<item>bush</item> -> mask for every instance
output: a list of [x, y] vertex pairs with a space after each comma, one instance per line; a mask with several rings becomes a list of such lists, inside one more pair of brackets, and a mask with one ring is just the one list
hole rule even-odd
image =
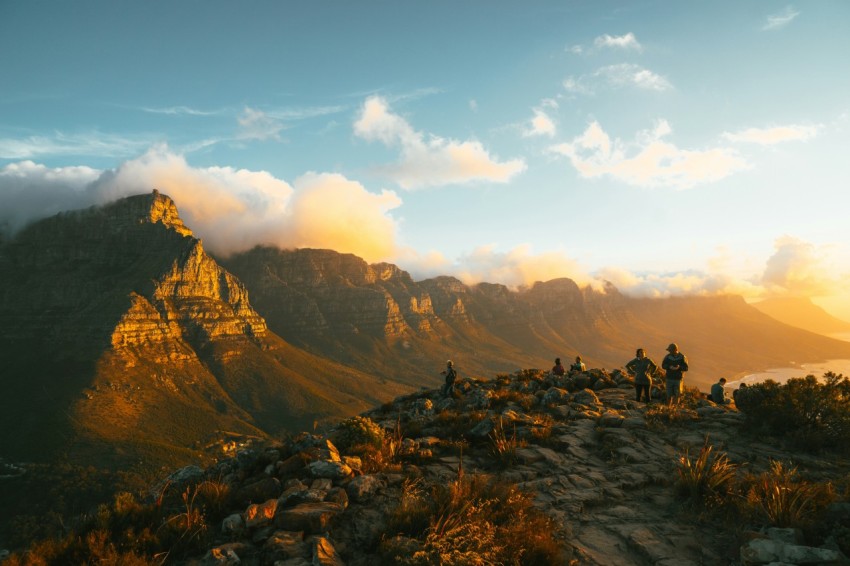
[[554, 537], [558, 528], [553, 521], [533, 506], [531, 496], [520, 491], [512, 484], [483, 475], [464, 476], [460, 473], [456, 480], [447, 484], [436, 484], [427, 489], [420, 481], [406, 482], [400, 503], [390, 514], [386, 536], [381, 545], [381, 554], [386, 564], [424, 565], [499, 564], [539, 565], [564, 563], [564, 550]]
[[770, 470], [748, 480], [749, 486], [746, 493], [746, 504], [751, 514], [773, 526], [802, 528], [810, 525], [812, 519], [834, 499], [834, 493], [830, 484], [813, 483], [798, 479], [796, 468], [788, 468], [778, 461], [771, 461]]
[[712, 454], [714, 448], [706, 441], [695, 459], [691, 459], [688, 449], [677, 459], [678, 492], [695, 503], [712, 504], [720, 503], [731, 490], [735, 481], [737, 466], [731, 463], [725, 454]]
[[384, 442], [385, 434], [384, 430], [376, 423], [367, 417], [356, 416], [341, 422], [333, 435], [333, 441], [341, 451], [348, 451], [355, 446], [370, 446], [377, 449], [381, 448]]
[[850, 380], [842, 375], [829, 372], [823, 376], [823, 383], [811, 375], [804, 378], [792, 378], [784, 386], [770, 380], [738, 391], [735, 404], [747, 417], [751, 427], [764, 430], [773, 435], [785, 437], [794, 448], [816, 451], [827, 450], [850, 451]]

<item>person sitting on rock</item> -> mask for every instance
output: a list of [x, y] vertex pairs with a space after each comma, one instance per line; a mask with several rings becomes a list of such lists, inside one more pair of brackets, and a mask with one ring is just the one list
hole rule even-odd
[[453, 362], [448, 359], [446, 369], [440, 373], [445, 376], [445, 383], [442, 389], [442, 394], [447, 397], [453, 396], [454, 392], [454, 384], [457, 377], [457, 373], [453, 367]]
[[571, 364], [570, 369], [571, 372], [582, 372], [586, 371], [586, 366], [582, 360], [581, 356], [576, 356], [575, 363]]
[[746, 383], [741, 383], [738, 389], [735, 389], [732, 394], [735, 404], [738, 405], [739, 396], [744, 396], [747, 392], [748, 387]]
[[566, 370], [562, 363], [560, 358], [555, 358], [555, 364], [551, 371], [552, 374], [558, 376], [563, 376], [566, 374]]
[[727, 381], [725, 377], [721, 377], [718, 382], [711, 386], [711, 400], [715, 403], [724, 405], [728, 404], [732, 401], [726, 397], [725, 389], [725, 385]]
[[625, 367], [629, 375], [633, 376], [634, 380], [636, 399], [637, 403], [641, 401], [642, 393], [644, 393], [646, 403], [650, 403], [651, 396], [650, 395], [652, 383], [652, 375], [658, 371], [658, 367], [651, 359], [647, 357], [643, 348], [636, 349], [636, 357], [627, 363]]

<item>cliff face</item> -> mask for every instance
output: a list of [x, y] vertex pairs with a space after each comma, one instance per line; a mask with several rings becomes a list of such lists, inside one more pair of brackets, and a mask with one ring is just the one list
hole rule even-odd
[[0, 262], [2, 277], [0, 309], [5, 319], [18, 322], [0, 327], [4, 340], [55, 350], [59, 356], [80, 357], [109, 344], [116, 352], [131, 346], [149, 346], [159, 350], [158, 362], [186, 357], [175, 350], [174, 344], [182, 342], [199, 345], [205, 341], [238, 337], [261, 338], [267, 331], [264, 320], [250, 307], [245, 287], [204, 252], [202, 244], [183, 223], [171, 198], [154, 193], [121, 200], [109, 206], [61, 214], [26, 228], [4, 248]]
[[[268, 331], [265, 320], [251, 306], [246, 287], [205, 252], [202, 244], [183, 223], [171, 198], [156, 192], [127, 198], [105, 206], [60, 214], [31, 225], [0, 247], [0, 355], [6, 370], [0, 374], [0, 440], [14, 452], [25, 454], [42, 444], [46, 455], [51, 449], [76, 451], [76, 457], [102, 457], [110, 451], [123, 457], [151, 456], [152, 463], [163, 457], [179, 460], [190, 455], [186, 451], [205, 444], [220, 430], [253, 435], [312, 424], [313, 420], [352, 414], [402, 391], [394, 383], [378, 389], [374, 378], [297, 350]], [[379, 296], [376, 305], [388, 308], [393, 304]], [[172, 446], [168, 449], [152, 456], [153, 446]]]
[[[486, 283], [470, 286], [446, 276], [416, 282], [405, 272], [390, 264], [369, 264], [353, 255], [324, 250], [282, 250], [260, 247], [222, 262], [250, 289], [253, 303], [275, 333], [306, 349], [390, 379], [398, 375], [412, 383], [437, 383], [446, 359], [453, 359], [463, 375], [513, 371], [517, 366], [549, 368], [555, 356], [570, 359], [579, 354], [588, 362], [601, 367], [619, 368], [632, 357], [637, 347], [645, 347], [659, 363], [668, 343], [676, 341], [692, 359], [691, 383], [706, 387], [720, 376], [786, 365], [790, 361], [850, 357], [850, 345], [783, 325], [765, 317], [736, 297], [686, 297], [654, 300], [625, 297], [611, 285], [601, 291], [580, 287], [571, 279], [556, 279], [516, 291], [499, 284]], [[749, 346], [745, 352], [738, 347], [743, 342]]]

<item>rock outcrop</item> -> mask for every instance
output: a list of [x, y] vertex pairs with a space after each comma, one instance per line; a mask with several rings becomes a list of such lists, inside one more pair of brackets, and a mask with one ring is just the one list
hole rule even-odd
[[363, 460], [368, 452], [355, 456], [335, 446], [332, 439], [344, 440], [351, 450], [358, 446], [334, 429], [323, 435], [304, 433], [287, 441], [250, 448], [203, 471], [193, 467], [173, 474], [166, 484], [178, 494], [205, 480], [225, 484], [233, 495], [220, 523], [214, 526], [211, 546], [186, 559], [186, 564], [343, 564], [363, 566], [386, 562], [388, 546], [408, 564], [430, 563], [423, 538], [398, 536], [398, 509], [414, 489], [427, 494], [466, 477], [492, 477], [515, 484], [533, 497], [534, 506], [551, 519], [552, 536], [562, 544], [558, 564], [629, 566], [807, 564], [848, 564], [848, 559], [836, 548], [807, 544], [801, 530], [773, 528], [754, 519], [744, 526], [728, 524], [676, 491], [677, 461], [707, 445], [720, 450], [744, 473], [757, 474], [769, 468], [772, 460], [792, 461], [813, 476], [841, 479], [850, 469], [847, 459], [787, 453], [765, 439], [748, 435], [744, 417], [733, 407], [716, 405], [708, 400], [691, 398], [692, 406], [673, 421], [660, 423], [658, 405], [633, 402], [633, 384], [627, 376], [595, 369], [563, 378], [529, 370], [486, 380], [461, 380], [452, 399], [430, 389], [396, 399], [364, 416], [384, 429], [385, 446], [393, 446], [389, 461]]

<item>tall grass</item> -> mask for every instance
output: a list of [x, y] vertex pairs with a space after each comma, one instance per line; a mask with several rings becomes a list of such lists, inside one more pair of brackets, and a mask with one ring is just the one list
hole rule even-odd
[[558, 526], [533, 506], [530, 495], [523, 493], [511, 484], [478, 474], [466, 476], [460, 473], [455, 480], [446, 484], [436, 484], [426, 487], [421, 479], [407, 482], [398, 506], [390, 514], [388, 531], [381, 546], [381, 554], [385, 564], [418, 565], [504, 564], [543, 565], [564, 563], [563, 549], [554, 538]]
[[697, 456], [693, 459], [688, 448], [677, 458], [677, 489], [679, 493], [694, 502], [711, 503], [720, 503], [732, 489], [736, 478], [737, 466], [730, 462], [726, 454], [714, 454], [712, 445], [706, 439]]
[[836, 497], [831, 484], [813, 483], [798, 479], [796, 468], [788, 468], [780, 461], [771, 461], [770, 470], [750, 479], [746, 495], [746, 503], [752, 514], [775, 527], [806, 527], [814, 517]]

